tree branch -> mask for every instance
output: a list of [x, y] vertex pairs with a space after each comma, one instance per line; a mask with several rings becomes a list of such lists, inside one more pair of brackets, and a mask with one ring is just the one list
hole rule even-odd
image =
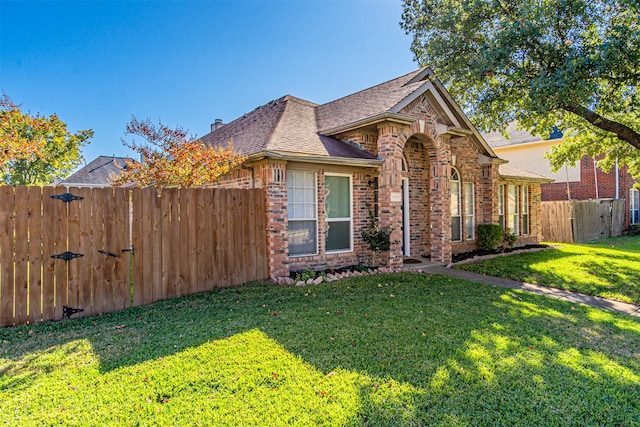
[[600, 129], [616, 134], [618, 138], [628, 143], [640, 151], [640, 133], [637, 132], [625, 125], [612, 120], [608, 119], [585, 107], [580, 105], [564, 104], [562, 108], [566, 111], [571, 112], [583, 118], [593, 125]]

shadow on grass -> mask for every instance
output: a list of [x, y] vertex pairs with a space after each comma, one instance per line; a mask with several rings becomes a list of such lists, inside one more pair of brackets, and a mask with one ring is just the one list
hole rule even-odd
[[[167, 358], [216, 342], [243, 337], [248, 354], [262, 354], [279, 345], [286, 351], [281, 357], [298, 359], [306, 369], [318, 372], [318, 382], [326, 381], [328, 389], [341, 381], [358, 393], [344, 397], [358, 400], [357, 411], [348, 413], [348, 424], [394, 425], [405, 424], [583, 425], [588, 424], [624, 425], [640, 422], [640, 323], [629, 317], [607, 313], [523, 293], [493, 288], [443, 277], [402, 274], [349, 280], [305, 288], [277, 287], [257, 284], [171, 300], [97, 317], [0, 331], [2, 357], [10, 361], [0, 374], [0, 390], [30, 389], [40, 375], [55, 371], [67, 360], [57, 352], [72, 354], [87, 347], [99, 358], [99, 371], [108, 376], [119, 370]], [[197, 386], [202, 389], [220, 387], [213, 382]], [[38, 358], [37, 370], [29, 367]]]

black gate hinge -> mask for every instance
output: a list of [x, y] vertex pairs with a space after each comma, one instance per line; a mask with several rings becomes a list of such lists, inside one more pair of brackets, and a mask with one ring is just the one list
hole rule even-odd
[[69, 203], [72, 201], [77, 200], [81, 200], [85, 198], [81, 196], [76, 196], [70, 193], [66, 192], [66, 193], [55, 195], [50, 196], [51, 198], [61, 200], [64, 202]]
[[75, 258], [81, 257], [85, 255], [84, 254], [69, 252], [71, 251], [67, 251], [59, 254], [52, 255], [51, 258], [61, 259], [65, 261], [69, 261]]
[[84, 310], [85, 309], [78, 308], [74, 308], [66, 306], [63, 306], [63, 318], [71, 318], [69, 317], [76, 313], [83, 312]]

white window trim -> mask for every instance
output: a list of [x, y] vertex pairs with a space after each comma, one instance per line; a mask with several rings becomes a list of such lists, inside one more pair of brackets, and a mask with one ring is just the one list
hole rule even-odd
[[640, 216], [640, 203], [636, 204], [635, 199], [636, 194], [640, 200], [640, 191], [635, 188], [630, 188], [629, 195], [629, 199], [630, 211], [629, 224], [632, 225], [639, 224], [640, 221], [633, 221], [634, 213], [635, 211], [639, 211], [638, 216]]
[[[529, 210], [530, 203], [529, 186], [527, 185], [521, 185], [521, 194], [522, 192], [521, 199], [522, 207], [521, 212], [522, 222], [521, 235], [530, 235], [531, 233], [530, 208]], [[525, 223], [524, 219], [526, 214], [527, 220], [526, 228], [528, 233], [524, 234]]]
[[[465, 193], [464, 220], [465, 240], [475, 240], [475, 223], [476, 225], [475, 218], [475, 184], [472, 182], [465, 182], [464, 185]], [[470, 194], [467, 194], [466, 188], [467, 184], [471, 186], [471, 195], [472, 199], [471, 210], [471, 215], [466, 212], [468, 198]], [[468, 219], [472, 219], [472, 226], [471, 237], [467, 237], [467, 227], [466, 227]]]
[[[325, 224], [327, 225], [331, 222], [343, 222], [348, 220], [350, 223], [350, 249], [344, 249], [327, 251], [325, 245], [325, 254], [333, 254], [348, 253], [353, 252], [354, 244], [353, 217], [353, 175], [351, 174], [336, 173], [330, 172], [325, 172], [324, 177], [328, 176], [347, 177], [349, 178], [350, 195], [349, 206], [349, 210], [350, 218], [334, 218], [328, 219], [326, 212], [326, 194], [325, 197]], [[326, 237], [328, 230], [325, 233], [325, 240], [326, 242]], [[326, 186], [325, 189], [326, 192]]]
[[[509, 217], [513, 215], [514, 217], [514, 229], [516, 229], [512, 232], [516, 235], [520, 235], [520, 210], [519, 206], [520, 202], [520, 186], [512, 184], [507, 185], [507, 189], [506, 212], [506, 227], [510, 232], [509, 221]], [[509, 211], [508, 207], [509, 207], [508, 199], [509, 191], [509, 187], [515, 187], [515, 198], [516, 196], [515, 205], [515, 211], [513, 212]]]
[[[458, 198], [457, 196], [458, 215], [450, 215], [451, 219], [456, 218], [460, 218], [459, 225], [459, 230], [460, 240], [453, 240], [453, 221], [451, 221], [451, 229], [452, 227], [451, 240], [453, 242], [462, 242], [464, 234], [463, 231], [463, 213], [462, 198], [463, 186], [460, 174], [456, 168], [452, 167], [451, 170], [455, 171], [458, 179], [456, 180], [451, 179], [451, 182], [458, 182]], [[452, 210], [450, 206], [450, 211]], [[451, 192], [451, 186], [450, 189]]]
[[[319, 255], [318, 214], [318, 195], [317, 172], [313, 171], [293, 169], [292, 168], [291, 172], [298, 172], [313, 173], [314, 177], [314, 194], [315, 214], [315, 218], [300, 218], [292, 219], [288, 218], [289, 212], [290, 202], [287, 198], [287, 218], [288, 222], [293, 221], [293, 222], [300, 221], [315, 221], [315, 233], [316, 239], [315, 251], [314, 253], [298, 254], [293, 254], [295, 255], [288, 254], [289, 258], [295, 258], [315, 256]], [[285, 175], [285, 183], [286, 181], [286, 173]], [[288, 225], [287, 227], [287, 234], [288, 232]], [[287, 191], [289, 190], [287, 186]]]
[[[505, 203], [505, 198], [506, 184], [500, 184], [498, 191], [498, 217], [499, 224], [503, 229], [505, 232], [507, 228], [506, 226]], [[502, 216], [502, 221], [500, 221], [500, 216]]]

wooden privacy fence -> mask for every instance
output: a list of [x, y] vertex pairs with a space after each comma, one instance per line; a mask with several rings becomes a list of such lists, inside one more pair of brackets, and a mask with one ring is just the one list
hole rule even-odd
[[617, 236], [621, 235], [624, 227], [625, 203], [624, 199], [596, 199], [598, 200], [570, 201], [560, 201], [542, 202], [542, 215], [541, 219], [543, 239], [547, 241], [578, 243], [596, 240], [601, 238]]
[[161, 300], [267, 278], [266, 220], [263, 190], [209, 189], [162, 189], [84, 188], [4, 186], [0, 188], [0, 326], [13, 325], [104, 313], [129, 307], [148, 304]]

